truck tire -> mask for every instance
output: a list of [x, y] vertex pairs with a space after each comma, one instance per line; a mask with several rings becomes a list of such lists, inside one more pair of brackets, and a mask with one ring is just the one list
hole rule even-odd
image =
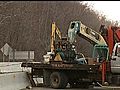
[[54, 72], [50, 75], [50, 79], [51, 87], [58, 89], [58, 88], [62, 88], [62, 89], [66, 87], [68, 82], [68, 80], [65, 74], [61, 72]]
[[48, 70], [43, 70], [43, 82], [45, 87], [50, 87], [50, 76], [51, 72]]

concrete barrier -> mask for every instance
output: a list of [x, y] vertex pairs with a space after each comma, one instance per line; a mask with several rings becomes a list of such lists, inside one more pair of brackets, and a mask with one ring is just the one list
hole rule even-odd
[[23, 62], [0, 62], [0, 72], [11, 72], [22, 71], [21, 63]]
[[31, 86], [30, 82], [27, 76], [26, 72], [14, 72], [12, 73], [8, 73], [0, 74], [0, 90], [18, 90], [28, 87], [26, 86]]
[[0, 73], [4, 73], [9, 72], [14, 73], [12, 72], [25, 71], [30, 72], [31, 70], [31, 68], [27, 68], [21, 67], [22, 62], [0, 62]]

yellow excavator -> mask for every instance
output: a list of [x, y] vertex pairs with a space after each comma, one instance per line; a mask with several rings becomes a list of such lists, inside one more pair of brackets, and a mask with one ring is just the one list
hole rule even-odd
[[93, 43], [94, 48], [93, 53], [93, 57], [97, 57], [96, 56], [100, 59], [106, 58], [106, 59], [108, 58], [107, 51], [108, 53], [108, 48], [106, 43], [104, 39], [100, 34], [88, 27], [83, 24], [79, 21], [72, 21], [70, 24], [68, 31], [68, 36], [66, 37], [62, 37], [62, 35], [59, 29], [56, 25], [55, 22], [52, 24], [51, 44], [51, 52], [54, 53], [54, 60], [52, 59], [54, 61], [64, 61], [77, 62], [75, 61], [76, 57], [76, 52], [74, 48], [75, 48], [74, 43], [76, 36], [77, 35], [85, 39], [91, 43], [92, 45]]

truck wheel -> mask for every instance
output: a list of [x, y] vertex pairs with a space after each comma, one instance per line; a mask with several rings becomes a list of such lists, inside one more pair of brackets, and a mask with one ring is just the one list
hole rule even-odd
[[66, 81], [68, 81], [66, 75], [64, 73], [60, 72], [53, 72], [50, 76], [51, 87], [56, 88], [56, 89], [59, 88], [65, 88], [66, 87], [68, 82]]
[[45, 87], [49, 87], [50, 85], [50, 76], [51, 72], [48, 70], [43, 70], [43, 82]]

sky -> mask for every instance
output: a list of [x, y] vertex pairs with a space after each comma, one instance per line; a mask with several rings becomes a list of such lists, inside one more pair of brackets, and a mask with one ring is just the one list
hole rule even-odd
[[120, 24], [120, 9], [119, 11], [120, 7], [120, 1], [88, 1], [84, 1], [85, 4], [87, 2], [89, 4], [87, 5], [92, 5], [92, 8], [96, 10], [106, 16], [109, 20], [118, 21]]

